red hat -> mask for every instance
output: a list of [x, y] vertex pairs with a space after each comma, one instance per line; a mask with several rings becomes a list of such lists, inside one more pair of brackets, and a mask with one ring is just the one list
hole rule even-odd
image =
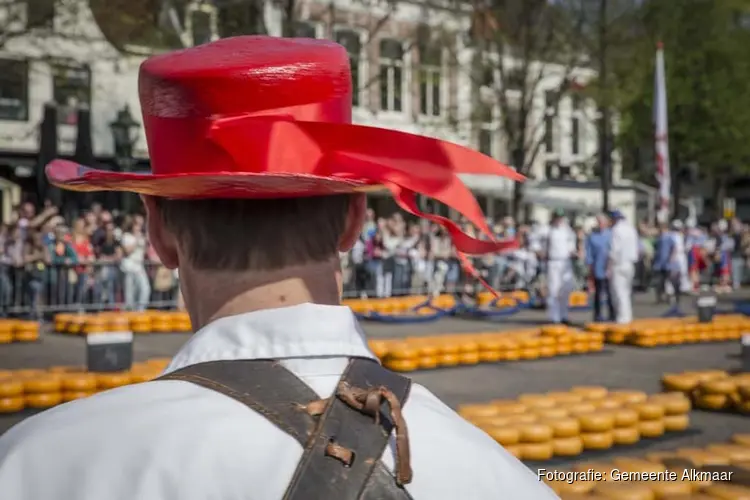
[[479, 205], [457, 175], [461, 173], [498, 175], [523, 180], [519, 173], [473, 150], [448, 142], [392, 130], [351, 124], [352, 88], [348, 54], [342, 46], [327, 40], [291, 39], [257, 36], [235, 37], [150, 58], [140, 66], [139, 94], [152, 171], [148, 173], [115, 172], [90, 168], [59, 159], [45, 167], [51, 184], [75, 191], [115, 190], [172, 198], [280, 198], [361, 192], [386, 187], [404, 210], [446, 226], [458, 251], [478, 255], [507, 248], [513, 243], [480, 240], [469, 237], [448, 219], [419, 212], [415, 195], [426, 195], [456, 210], [486, 234], [491, 235]]

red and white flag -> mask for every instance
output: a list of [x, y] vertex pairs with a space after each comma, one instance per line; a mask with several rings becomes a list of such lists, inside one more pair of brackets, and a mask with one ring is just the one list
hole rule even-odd
[[656, 54], [654, 105], [655, 145], [656, 175], [659, 189], [659, 200], [657, 216], [659, 221], [667, 222], [670, 214], [671, 198], [671, 181], [668, 138], [668, 124], [666, 87], [663, 50], [663, 45], [659, 41]]

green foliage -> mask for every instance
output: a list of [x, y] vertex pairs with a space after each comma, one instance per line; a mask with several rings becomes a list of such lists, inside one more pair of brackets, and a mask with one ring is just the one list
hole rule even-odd
[[654, 57], [657, 40], [663, 40], [665, 55], [671, 157], [674, 162], [697, 162], [705, 173], [750, 172], [750, 52], [750, 31], [743, 16], [749, 13], [748, 2], [741, 0], [648, 0], [641, 5], [637, 29], [644, 34], [642, 41], [625, 50], [618, 66], [618, 104], [622, 112], [621, 145], [627, 150], [637, 147], [648, 149], [653, 143], [653, 92]]

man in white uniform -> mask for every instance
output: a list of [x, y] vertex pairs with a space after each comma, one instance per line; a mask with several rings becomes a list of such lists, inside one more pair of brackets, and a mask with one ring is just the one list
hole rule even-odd
[[[366, 211], [365, 195], [350, 171], [361, 161], [366, 168], [359, 172], [378, 184], [397, 183], [408, 174], [392, 175], [368, 144], [389, 142], [396, 151], [408, 151], [413, 137], [388, 130], [386, 139], [349, 123], [351, 95], [347, 51], [333, 42], [262, 37], [237, 37], [151, 58], [142, 65], [139, 89], [154, 175], [137, 176], [91, 170], [59, 160], [46, 167], [51, 183], [66, 188], [131, 190], [143, 194], [148, 216], [148, 236], [165, 267], [180, 270], [180, 283], [195, 332], [158, 381], [123, 387], [59, 406], [22, 422], [0, 438], [0, 499], [5, 500], [296, 500], [405, 499], [429, 500], [543, 500], [558, 497], [532, 472], [478, 428], [465, 421], [423, 387], [379, 366], [351, 309], [340, 305], [341, 273], [338, 252], [349, 252], [360, 234]], [[502, 168], [485, 156], [453, 147], [456, 165], [443, 163], [448, 155], [436, 155], [418, 164], [429, 180], [431, 168], [452, 175], [466, 165]], [[422, 194], [442, 196], [456, 211], [464, 207], [434, 190], [435, 180], [423, 184], [415, 177], [408, 185]], [[465, 237], [456, 248], [497, 250], [503, 247]], [[418, 138], [425, 153], [452, 147], [434, 139]], [[260, 155], [276, 135], [293, 134], [280, 143], [284, 154], [273, 148]], [[306, 162], [310, 155], [321, 154], [326, 168]], [[301, 127], [310, 135], [293, 135]], [[397, 184], [396, 195], [408, 188]]]
[[575, 279], [573, 270], [572, 259], [576, 252], [576, 236], [568, 223], [562, 210], [554, 210], [547, 236], [546, 248], [547, 270], [547, 285], [548, 289], [547, 304], [548, 315], [551, 322], [556, 323], [568, 323], [569, 297], [575, 286]]
[[639, 258], [639, 238], [635, 227], [627, 221], [618, 209], [610, 213], [613, 223], [611, 234], [611, 240], [609, 256], [609, 266], [610, 284], [616, 315], [616, 323], [625, 324], [632, 322], [632, 286], [635, 269], [635, 264]]

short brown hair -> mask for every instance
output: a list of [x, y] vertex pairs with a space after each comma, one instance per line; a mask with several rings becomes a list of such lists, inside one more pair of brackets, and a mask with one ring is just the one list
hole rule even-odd
[[165, 227], [179, 239], [190, 262], [195, 268], [203, 270], [255, 270], [270, 271], [296, 265], [329, 260], [336, 254], [339, 242], [344, 230], [350, 202], [350, 195], [334, 195], [313, 197], [278, 199], [227, 199], [177, 200], [157, 198], [156, 202]]

